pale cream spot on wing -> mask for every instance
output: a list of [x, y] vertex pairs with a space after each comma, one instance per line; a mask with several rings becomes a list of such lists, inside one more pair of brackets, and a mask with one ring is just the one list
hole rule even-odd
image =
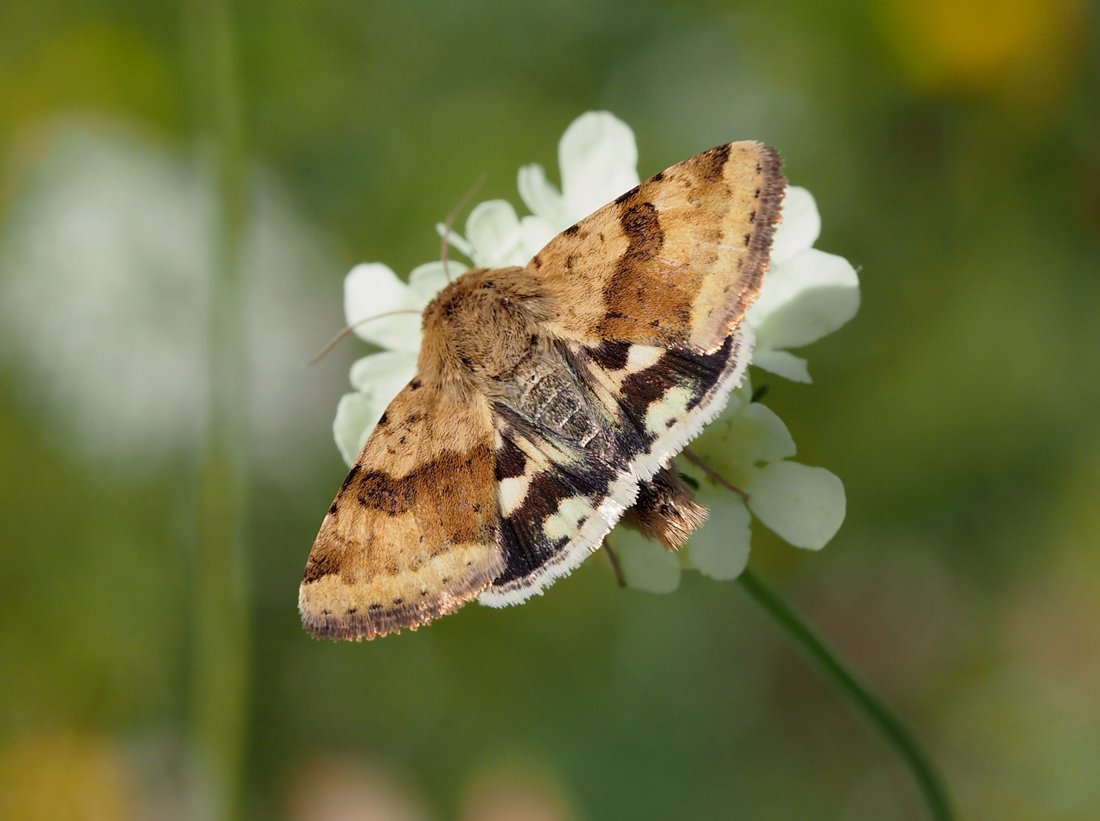
[[664, 352], [662, 348], [645, 345], [633, 345], [629, 348], [625, 370], [627, 374], [633, 374], [652, 366], [658, 362]]
[[574, 496], [561, 501], [557, 512], [546, 519], [543, 525], [543, 531], [547, 538], [554, 541], [563, 537], [573, 537], [578, 531], [582, 521], [592, 516], [595, 512], [591, 502], [585, 496]]
[[670, 388], [660, 399], [650, 404], [646, 414], [645, 424], [648, 431], [654, 433], [664, 433], [670, 425], [687, 413], [687, 406], [693, 394], [688, 387], [678, 386]]
[[532, 479], [531, 475], [525, 474], [521, 476], [505, 478], [499, 482], [499, 492], [500, 508], [503, 515], [508, 516], [519, 508], [526, 496]]

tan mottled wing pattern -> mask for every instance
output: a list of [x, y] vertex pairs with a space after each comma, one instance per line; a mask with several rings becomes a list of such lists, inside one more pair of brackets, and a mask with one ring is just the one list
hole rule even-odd
[[305, 627], [316, 636], [347, 639], [369, 639], [407, 628], [417, 627], [454, 610], [483, 591], [505, 567], [499, 542], [493, 423], [485, 397], [465, 395], [414, 379], [392, 402], [369, 439], [330, 508], [311, 551], [300, 590], [299, 607]]
[[555, 237], [527, 266], [550, 296], [554, 315], [547, 325], [559, 337], [595, 344], [605, 339], [710, 352], [721, 345], [755, 298], [768, 264], [770, 247], [786, 184], [776, 150], [755, 142], [735, 142], [703, 152], [656, 175]]

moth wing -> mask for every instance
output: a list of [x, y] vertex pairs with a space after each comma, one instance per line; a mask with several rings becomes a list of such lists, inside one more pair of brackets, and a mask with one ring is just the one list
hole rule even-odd
[[505, 410], [498, 418], [496, 467], [501, 518], [501, 543], [505, 560], [504, 570], [478, 599], [482, 604], [497, 607], [521, 603], [571, 571], [600, 546], [602, 540], [632, 502], [637, 492], [636, 482], [609, 461], [599, 458], [582, 446]]
[[726, 405], [730, 392], [741, 383], [750, 360], [754, 339], [751, 329], [745, 324], [733, 330], [716, 349], [706, 352], [635, 343], [605, 341], [593, 346], [575, 342], [565, 343], [572, 366], [602, 412], [614, 420], [612, 427], [623, 461], [639, 480], [649, 480], [702, 432], [703, 427], [717, 417]]
[[505, 566], [498, 538], [498, 514], [493, 452], [494, 434], [489, 404], [483, 397], [465, 396], [414, 379], [392, 402], [368, 440], [326, 515], [310, 554], [300, 589], [299, 608], [305, 627], [316, 636], [344, 639], [370, 639], [406, 628], [417, 627], [454, 610], [483, 591]]
[[[559, 343], [563, 368], [568, 368], [579, 388], [577, 404], [593, 423], [587, 430], [596, 432], [586, 441], [575, 441], [531, 422], [512, 410], [498, 407], [496, 468], [501, 510], [501, 540], [506, 568], [478, 598], [483, 605], [500, 606], [521, 603], [578, 567], [600, 544], [625, 511], [636, 503], [640, 488], [662, 470], [724, 408], [730, 391], [741, 382], [753, 343], [747, 326], [735, 329], [715, 351], [708, 353], [623, 342], [603, 342], [593, 346], [577, 342]], [[694, 526], [702, 520], [699, 508]]]
[[553, 306], [553, 316], [547, 327], [560, 338], [588, 341], [611, 340], [711, 351], [719, 347], [744, 314], [758, 292], [769, 261], [771, 244], [786, 185], [776, 150], [756, 142], [736, 142], [708, 150], [657, 174], [553, 238], [528, 264], [528, 271], [542, 284]]

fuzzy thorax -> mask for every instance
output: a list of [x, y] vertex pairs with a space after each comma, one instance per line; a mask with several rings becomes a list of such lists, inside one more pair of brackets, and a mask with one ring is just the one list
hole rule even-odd
[[529, 357], [532, 347], [538, 345], [541, 337], [540, 328], [549, 314], [545, 298], [537, 284], [522, 268], [472, 269], [445, 287], [425, 309], [423, 319], [423, 343], [418, 364], [418, 371], [426, 376], [484, 391], [487, 383], [507, 376]]

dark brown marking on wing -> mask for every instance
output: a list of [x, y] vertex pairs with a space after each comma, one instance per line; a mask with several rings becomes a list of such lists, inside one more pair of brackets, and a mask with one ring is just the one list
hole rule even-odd
[[404, 478], [395, 480], [389, 474], [382, 471], [371, 471], [361, 475], [356, 483], [356, 497], [359, 505], [364, 508], [383, 512], [390, 516], [394, 516], [407, 512], [412, 501], [418, 477], [416, 473]]
[[604, 368], [610, 371], [622, 370], [626, 366], [631, 344], [626, 342], [604, 341], [592, 348], [590, 354], [591, 358]]
[[623, 381], [621, 395], [626, 404], [632, 409], [639, 419], [644, 419], [646, 410], [652, 403], [661, 399], [669, 388], [669, 383], [664, 375], [667, 367], [664, 355], [656, 364], [649, 368], [630, 375]]
[[620, 217], [620, 224], [629, 241], [628, 247], [620, 259], [618, 265], [620, 270], [626, 265], [649, 259], [657, 255], [664, 243], [664, 237], [657, 209], [652, 202], [641, 202], [624, 209]]
[[361, 466], [356, 463], [351, 469], [342, 484], [340, 490], [340, 494], [342, 494], [361, 471]]
[[501, 447], [496, 452], [496, 480], [500, 480], [522, 476], [526, 470], [527, 458], [523, 451], [510, 439], [504, 439]]
[[[686, 317], [690, 323], [692, 294], [686, 289], [674, 287], [669, 278], [671, 272], [659, 258], [665, 239], [658, 208], [650, 201], [636, 201], [623, 205], [619, 223], [629, 243], [617, 260], [615, 270], [604, 289], [604, 297], [607, 313], [597, 327], [597, 334], [609, 339], [636, 336], [640, 324], [647, 323], [652, 327], [659, 327], [651, 320], [664, 317], [676, 323]], [[674, 333], [678, 330], [674, 327], [669, 330]]]
[[638, 192], [640, 186], [636, 186], [622, 194], [616, 198], [615, 203], [619, 205], [622, 205], [633, 198]]
[[[338, 508], [345, 498], [354, 498], [357, 504], [366, 510], [375, 510], [390, 516], [397, 516], [409, 512], [416, 499], [432, 498], [440, 487], [448, 487], [456, 500], [479, 497], [482, 483], [492, 479], [476, 469], [481, 465], [492, 465], [494, 461], [493, 449], [486, 443], [466, 452], [445, 451], [405, 476], [396, 478], [384, 471], [374, 470], [360, 473], [356, 466], [346, 480], [334, 503]], [[446, 537], [456, 543], [483, 541], [486, 534], [481, 532], [482, 526], [475, 517], [461, 515], [439, 522], [447, 528]]]
[[713, 148], [699, 155], [699, 161], [701, 169], [706, 177], [712, 179], [719, 179], [723, 176], [725, 167], [728, 161], [731, 149], [731, 146], [727, 144]]
[[329, 575], [338, 574], [341, 570], [341, 557], [335, 552], [329, 551], [310, 553], [304, 573], [303, 582], [310, 583]]
[[[530, 546], [542, 547], [548, 555], [559, 545], [545, 545], [541, 528], [544, 521], [557, 511], [558, 505], [565, 496], [561, 480], [551, 470], [535, 474], [520, 505], [510, 516], [503, 517], [502, 523], [512, 528], [528, 529], [532, 532], [520, 541], [527, 548], [527, 553], [541, 553], [543, 550], [530, 551]], [[512, 551], [512, 546], [505, 544], [506, 554]], [[536, 557], [528, 555], [529, 560]], [[512, 559], [506, 559], [510, 565]]]

